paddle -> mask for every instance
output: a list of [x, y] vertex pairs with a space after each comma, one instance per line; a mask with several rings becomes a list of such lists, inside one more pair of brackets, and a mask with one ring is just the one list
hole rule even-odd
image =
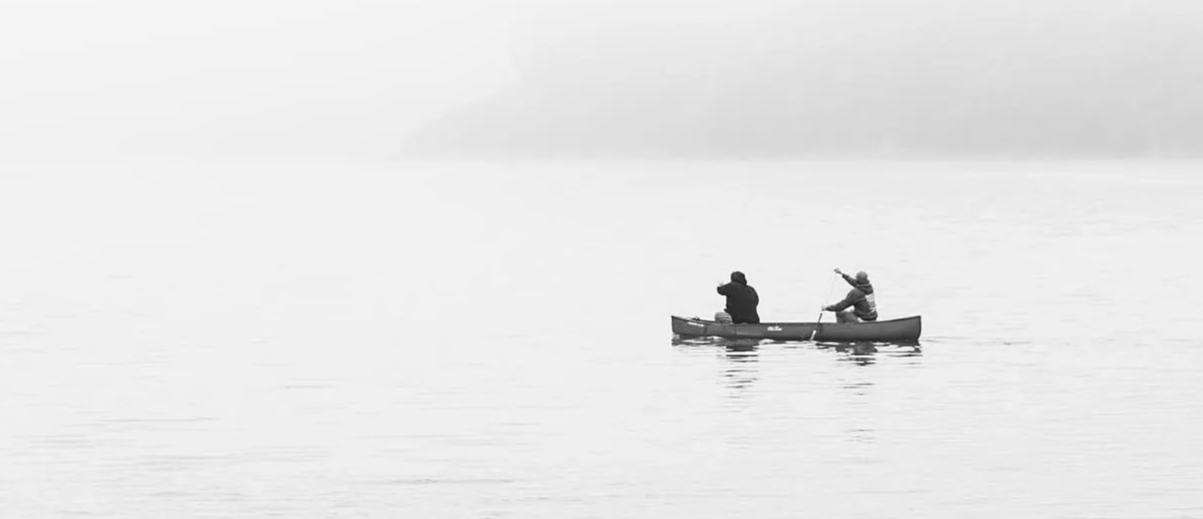
[[[809, 341], [814, 342], [818, 331], [820, 326], [822, 316], [825, 310], [825, 307], [821, 307], [818, 317], [816, 320], [815, 327], [811, 335]], [[834, 276], [829, 284], [829, 289], [825, 301], [830, 299], [831, 294], [830, 293], [834, 286]], [[835, 273], [838, 275], [840, 273], [839, 269], [835, 269]]]
[[809, 340], [813, 343], [817, 334], [823, 313], [821, 309], [818, 318], [816, 321], [814, 330], [813, 330]]

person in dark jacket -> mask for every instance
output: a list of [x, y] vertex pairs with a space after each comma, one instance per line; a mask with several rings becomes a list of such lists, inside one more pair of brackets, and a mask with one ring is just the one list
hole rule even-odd
[[730, 282], [717, 287], [717, 293], [726, 296], [726, 306], [725, 310], [731, 317], [734, 323], [759, 323], [760, 321], [757, 311], [759, 300], [756, 290], [747, 284], [746, 276], [742, 272], [736, 271], [731, 273]]
[[[869, 280], [867, 273], [863, 271], [858, 272], [855, 278], [844, 273], [838, 268], [833, 270], [853, 287], [842, 301], [826, 306], [822, 310], [836, 312], [837, 322], [849, 322], [876, 321], [878, 316], [876, 306], [874, 289]], [[846, 310], [851, 306], [852, 310]]]

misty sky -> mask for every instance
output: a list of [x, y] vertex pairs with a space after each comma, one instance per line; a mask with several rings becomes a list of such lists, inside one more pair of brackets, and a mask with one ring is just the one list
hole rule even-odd
[[316, 158], [373, 160], [396, 155], [405, 136], [425, 120], [456, 105], [491, 92], [512, 81], [503, 11], [483, 2], [311, 1], [221, 0], [189, 3], [136, 0], [0, 0], [0, 62], [5, 72], [0, 87], [0, 133], [4, 159], [68, 161], [133, 157], [237, 158]]
[[1179, 155], [1203, 151], [1203, 4], [1187, 1], [1052, 0], [1037, 2], [923, 0], [680, 2], [663, 0], [486, 2], [478, 0], [436, 2], [352, 0], [338, 2], [241, 0], [183, 4], [134, 0], [0, 0], [0, 122], [1, 162], [119, 160], [129, 158], [382, 160], [410, 152], [457, 156], [480, 153], [684, 155], [784, 155], [831, 152], [872, 155], [891, 152]]

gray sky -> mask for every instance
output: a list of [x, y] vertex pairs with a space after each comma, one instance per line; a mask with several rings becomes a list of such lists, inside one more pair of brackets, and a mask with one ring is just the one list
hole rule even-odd
[[570, 2], [453, 0], [442, 2], [351, 0], [338, 2], [241, 0], [185, 4], [144, 1], [0, 0], [0, 123], [1, 161], [71, 161], [173, 158], [204, 160], [380, 160], [408, 151], [456, 156], [480, 153], [784, 155], [833, 152], [871, 155], [885, 153], [1184, 154], [1203, 149], [1203, 36], [1203, 5], [1185, 0], [1141, 2], [1115, 0], [965, 1], [950, 0], [767, 2], [588, 0]]
[[376, 159], [396, 154], [405, 135], [431, 116], [492, 91], [513, 80], [502, 10], [483, 2], [312, 1], [221, 0], [191, 3], [132, 0], [0, 0], [0, 64], [5, 72], [0, 87], [0, 140], [4, 159], [61, 161], [177, 156], [202, 159], [281, 158]]

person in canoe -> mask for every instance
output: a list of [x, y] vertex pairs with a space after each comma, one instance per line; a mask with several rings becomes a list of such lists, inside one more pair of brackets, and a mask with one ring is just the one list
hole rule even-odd
[[759, 300], [756, 290], [748, 285], [746, 277], [741, 271], [735, 271], [730, 274], [730, 283], [720, 284], [717, 288], [717, 293], [726, 297], [726, 306], [725, 311], [734, 323], [759, 323], [760, 321], [757, 311]]
[[874, 288], [870, 282], [866, 272], [860, 271], [856, 274], [855, 278], [844, 273], [838, 268], [833, 270], [853, 287], [843, 300], [823, 308], [824, 311], [836, 312], [837, 322], [867, 322], [876, 321], [878, 316], [875, 300]]

